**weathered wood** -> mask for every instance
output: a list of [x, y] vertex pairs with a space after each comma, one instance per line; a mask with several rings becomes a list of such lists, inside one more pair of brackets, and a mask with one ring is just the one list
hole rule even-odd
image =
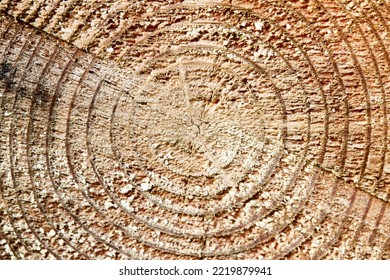
[[0, 10], [0, 259], [7, 259], [293, 259], [390, 259], [390, 214], [389, 201], [390, 163], [388, 147], [388, 105], [390, 85], [390, 5], [385, 0], [349, 1], [68, 1], [1, 1]]

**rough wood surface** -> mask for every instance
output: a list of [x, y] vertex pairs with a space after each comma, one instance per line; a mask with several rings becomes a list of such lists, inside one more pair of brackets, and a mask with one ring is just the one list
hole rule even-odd
[[390, 158], [388, 133], [390, 88], [390, 3], [386, 0], [230, 1], [64, 1], [2, 0], [0, 6], [0, 259], [356, 259], [390, 259]]

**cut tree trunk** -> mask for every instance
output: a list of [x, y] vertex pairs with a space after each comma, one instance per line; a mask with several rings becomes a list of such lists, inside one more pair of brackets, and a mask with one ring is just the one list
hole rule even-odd
[[388, 133], [390, 92], [390, 5], [387, 0], [231, 1], [26, 1], [4, 1], [0, 2], [0, 259], [390, 259], [390, 158]]

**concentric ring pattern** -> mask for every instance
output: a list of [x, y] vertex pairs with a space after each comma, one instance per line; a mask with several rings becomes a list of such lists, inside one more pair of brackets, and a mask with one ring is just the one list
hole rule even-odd
[[0, 94], [1, 104], [0, 127], [0, 259], [390, 259], [390, 210], [389, 206], [390, 160], [388, 132], [390, 88], [390, 5], [386, 0], [230, 1], [0, 1]]

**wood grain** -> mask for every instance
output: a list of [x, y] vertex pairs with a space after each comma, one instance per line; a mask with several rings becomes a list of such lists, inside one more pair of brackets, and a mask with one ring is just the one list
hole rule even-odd
[[390, 212], [389, 203], [390, 163], [388, 147], [388, 106], [390, 83], [390, 5], [386, 0], [320, 1], [32, 1], [0, 1], [0, 259], [390, 259]]

